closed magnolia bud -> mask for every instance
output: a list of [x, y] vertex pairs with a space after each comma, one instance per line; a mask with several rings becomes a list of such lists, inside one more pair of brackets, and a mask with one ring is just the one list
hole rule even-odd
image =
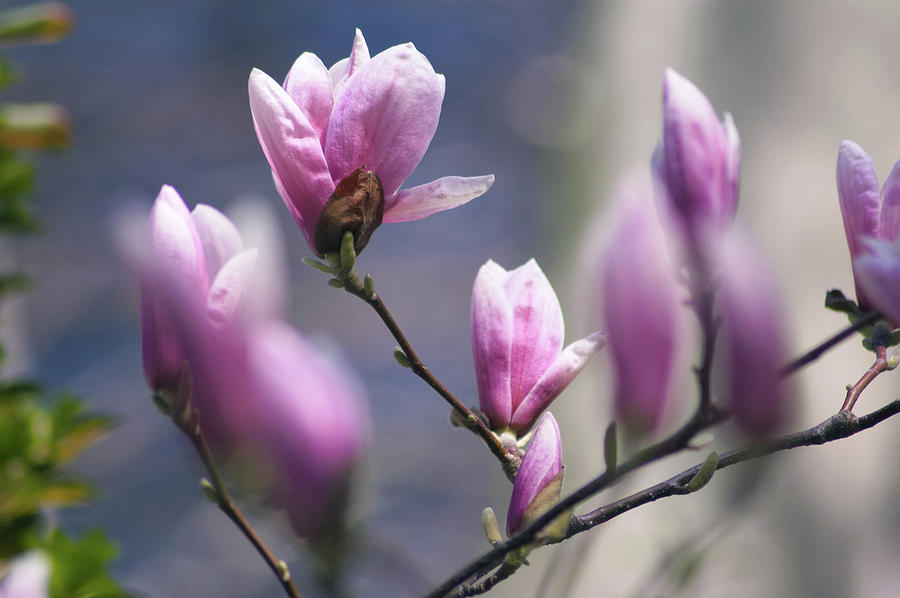
[[781, 369], [787, 357], [780, 302], [775, 279], [752, 239], [742, 230], [736, 229], [724, 240], [720, 249], [718, 302], [723, 324], [720, 358], [726, 371], [725, 394], [730, 403], [735, 422], [747, 433], [758, 436], [771, 434], [784, 423], [789, 414], [788, 393], [781, 375]]
[[519, 436], [531, 429], [538, 417], [586, 365], [592, 356], [605, 345], [605, 335], [596, 333], [573, 343], [563, 349], [564, 326], [562, 312], [554, 290], [534, 259], [509, 272], [491, 260], [481, 267], [474, 283], [471, 310], [472, 346], [479, 392], [479, 405], [494, 430], [510, 428]]
[[737, 209], [740, 165], [740, 138], [729, 114], [720, 122], [709, 100], [693, 83], [672, 69], [666, 69], [663, 87], [663, 141], [654, 154], [653, 169], [668, 191], [666, 199], [676, 220], [682, 223], [690, 237], [710, 231], [722, 230], [730, 224]]
[[507, 535], [512, 536], [521, 528], [530, 524], [558, 502], [561, 494], [563, 475], [561, 440], [558, 425], [551, 413], [547, 412], [541, 417], [515, 478], [507, 519]]
[[603, 314], [613, 359], [615, 378], [615, 405], [617, 416], [632, 429], [651, 431], [660, 421], [670, 389], [670, 381], [680, 329], [677, 314], [679, 307], [678, 290], [667, 258], [666, 241], [652, 203], [652, 189], [647, 179], [634, 178], [627, 181], [617, 189], [619, 214], [607, 247], [603, 267]]
[[866, 253], [866, 239], [880, 239], [889, 243], [894, 241], [900, 228], [900, 161], [895, 165], [880, 191], [876, 171], [871, 157], [856, 143], [846, 140], [840, 144], [836, 173], [838, 195], [853, 271], [857, 300], [863, 310], [868, 309], [870, 301], [858, 279], [857, 258]]

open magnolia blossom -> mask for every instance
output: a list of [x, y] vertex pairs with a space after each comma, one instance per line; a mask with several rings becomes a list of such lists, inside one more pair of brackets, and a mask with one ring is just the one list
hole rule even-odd
[[526, 433], [542, 413], [605, 344], [605, 334], [596, 333], [575, 342], [563, 349], [564, 326], [562, 313], [556, 294], [534, 259], [509, 272], [491, 260], [480, 268], [474, 284], [471, 309], [472, 346], [479, 392], [479, 405], [494, 430], [510, 429], [518, 435]]
[[682, 224], [690, 237], [724, 229], [731, 223], [737, 209], [740, 171], [740, 138], [730, 114], [726, 113], [724, 119], [720, 122], [709, 100], [693, 83], [672, 69], [666, 69], [663, 86], [663, 128], [662, 143], [657, 146], [652, 159], [653, 171], [666, 189], [664, 204], [669, 206], [674, 219]]
[[[879, 191], [878, 179], [872, 158], [856, 143], [846, 140], [840, 144], [836, 173], [838, 194], [848, 246], [851, 257], [858, 303], [864, 309], [870, 306], [870, 298], [859, 278], [859, 258], [867, 252], [867, 239], [878, 239], [890, 244], [894, 241], [900, 228], [900, 160], [895, 164]], [[877, 250], [875, 260], [870, 264], [884, 264], [885, 251]], [[876, 285], [873, 278], [870, 284], [877, 294]], [[885, 314], [897, 311], [893, 306]], [[872, 272], [882, 268], [872, 268]]]
[[[494, 183], [493, 175], [466, 178], [450, 176], [408, 189], [400, 189], [422, 158], [437, 128], [446, 81], [411, 43], [393, 46], [371, 58], [361, 31], [357, 30], [350, 56], [327, 68], [315, 54], [305, 52], [295, 61], [282, 86], [261, 70], [254, 68], [249, 77], [250, 106], [259, 142], [271, 167], [276, 187], [312, 249], [319, 255], [340, 249], [331, 245], [347, 230], [354, 232], [359, 252], [375, 228], [383, 222], [413, 221], [459, 205], [483, 194]], [[363, 207], [347, 197], [345, 187], [357, 187], [358, 177], [373, 175]], [[339, 205], [341, 217], [328, 225], [338, 230], [318, 230], [320, 216], [329, 200]]]
[[171, 390], [177, 387], [185, 358], [184, 342], [178, 335], [175, 324], [161, 307], [160, 272], [167, 278], [177, 279], [178, 284], [205, 303], [205, 316], [216, 322], [227, 322], [236, 316], [250, 282], [257, 255], [256, 249], [245, 249], [240, 234], [228, 218], [216, 209], [199, 203], [191, 213], [177, 191], [165, 184], [153, 205], [148, 222], [146, 246], [141, 248], [141, 317], [143, 341], [143, 364], [147, 383], [154, 391]]
[[547, 412], [541, 418], [515, 478], [507, 519], [507, 534], [511, 536], [522, 527], [532, 522], [559, 501], [562, 487], [563, 473], [561, 440], [558, 425], [551, 413]]
[[863, 292], [867, 302], [895, 327], [900, 327], [900, 244], [897, 240], [893, 242], [872, 238], [863, 238], [864, 252], [853, 260], [853, 265], [858, 289], [857, 293]]

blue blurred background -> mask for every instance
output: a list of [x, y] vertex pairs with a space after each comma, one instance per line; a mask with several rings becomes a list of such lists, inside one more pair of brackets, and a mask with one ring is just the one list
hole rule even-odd
[[[813, 345], [845, 323], [819, 307], [827, 287], [852, 288], [834, 185], [834, 164], [840, 139], [851, 137], [871, 153], [883, 177], [900, 153], [900, 72], [896, 68], [900, 8], [878, 2], [583, 2], [487, 0], [304, 3], [281, 0], [253, 3], [221, 0], [108, 2], [70, 1], [78, 21], [74, 35], [59, 44], [7, 50], [24, 74], [7, 98], [55, 100], [69, 108], [74, 132], [71, 148], [39, 159], [38, 200], [44, 233], [2, 248], [39, 281], [5, 331], [17, 343], [19, 365], [52, 386], [89, 397], [92, 408], [118, 415], [122, 424], [77, 463], [102, 491], [94, 504], [59, 514], [62, 525], [73, 532], [104, 525], [122, 550], [114, 570], [125, 585], [146, 596], [278, 596], [280, 590], [252, 549], [196, 488], [201, 468], [183, 437], [153, 408], [141, 374], [136, 285], [117, 261], [110, 228], [122, 206], [149, 205], [162, 183], [174, 184], [190, 206], [201, 201], [225, 209], [251, 197], [273, 207], [290, 271], [290, 317], [300, 330], [325, 345], [338, 347], [366, 384], [374, 416], [372, 442], [354, 518], [359, 544], [347, 571], [352, 596], [419, 596], [485, 548], [478, 514], [491, 504], [503, 519], [510, 487], [479, 441], [447, 424], [448, 409], [424, 384], [392, 361], [392, 340], [366, 305], [325, 285], [324, 276], [298, 264], [309, 251], [275, 192], [250, 119], [245, 82], [253, 66], [281, 80], [299, 52], [315, 51], [328, 66], [348, 54], [355, 27], [361, 28], [373, 53], [410, 40], [448, 80], [441, 122], [430, 149], [407, 185], [449, 175], [497, 174], [493, 190], [467, 205], [417, 222], [381, 227], [357, 265], [372, 274], [384, 299], [429, 367], [468, 404], [478, 403], [469, 346], [469, 301], [473, 275], [488, 257], [511, 269], [535, 256], [560, 294], [567, 322], [567, 342], [591, 333], [597, 307], [585, 284], [583, 234], [624, 170], [645, 166], [658, 137], [662, 70], [671, 65], [696, 82], [720, 111], [731, 110], [745, 144], [741, 215], [757, 234], [783, 280], [795, 351]], [[861, 437], [781, 459], [768, 473], [765, 495], [741, 505], [683, 593], [696, 596], [885, 596], [900, 588], [895, 565], [900, 549], [899, 477], [890, 461], [898, 446], [890, 423]], [[562, 595], [579, 596], [641, 596], [660, 557], [723, 510], [719, 499], [742, 480], [729, 472], [718, 486], [691, 500], [653, 505], [566, 546], [565, 561], [586, 564], [572, 572], [546, 550], [533, 556], [533, 565], [496, 590], [498, 596]], [[608, 419], [607, 363], [602, 355], [553, 409], [561, 422], [570, 490], [601, 468], [600, 439]], [[869, 358], [853, 340], [801, 378], [802, 406], [797, 425], [812, 425], [839, 408], [844, 386], [866, 369]], [[317, 596], [303, 548], [292, 541], [279, 515], [251, 504], [250, 516], [290, 563], [304, 595]], [[893, 397], [897, 386], [887, 375], [865, 393], [863, 412]], [[633, 487], [677, 470], [676, 462], [632, 482]]]

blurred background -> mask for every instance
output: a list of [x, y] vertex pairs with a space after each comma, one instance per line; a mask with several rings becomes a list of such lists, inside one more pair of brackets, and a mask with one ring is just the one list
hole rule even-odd
[[[78, 23], [72, 36], [60, 44], [7, 50], [24, 75], [6, 99], [47, 99], [67, 106], [74, 132], [70, 149], [39, 158], [38, 194], [44, 234], [3, 246], [3, 259], [20, 264], [38, 284], [4, 321], [4, 339], [17, 367], [49, 384], [89, 397], [91, 408], [116, 415], [122, 423], [76, 464], [101, 490], [97, 501], [59, 514], [63, 527], [74, 532], [104, 525], [122, 551], [113, 571], [125, 586], [144, 596], [279, 596], [281, 591], [251, 547], [196, 488], [201, 466], [184, 438], [153, 408], [141, 371], [136, 285], [117, 260], [110, 228], [122, 206], [149, 205], [163, 183], [175, 185], [190, 206], [201, 202], [251, 215], [290, 273], [288, 312], [295, 326], [324, 346], [338, 348], [366, 384], [374, 417], [372, 442], [354, 518], [359, 545], [347, 572], [352, 596], [419, 596], [487, 548], [478, 514], [490, 504], [504, 521], [510, 488], [480, 441], [447, 424], [448, 409], [425, 385], [391, 359], [393, 341], [364, 303], [326, 286], [324, 276], [298, 263], [309, 251], [278, 196], [252, 129], [245, 82], [253, 66], [280, 80], [301, 51], [315, 51], [328, 66], [348, 54], [355, 27], [363, 29], [372, 53], [411, 40], [448, 79], [438, 134], [407, 187], [447, 175], [496, 174], [496, 184], [482, 199], [416, 223], [382, 226], [357, 265], [373, 275], [380, 293], [428, 366], [469, 405], [478, 403], [469, 342], [469, 300], [474, 273], [490, 257], [509, 269], [535, 256], [561, 296], [569, 343], [596, 328], [599, 300], [588, 291], [585, 249], [603, 225], [601, 212], [621, 173], [646, 166], [659, 135], [663, 68], [671, 66], [696, 82], [719, 112], [731, 111], [744, 142], [740, 217], [756, 234], [781, 278], [794, 353], [809, 348], [846, 324], [842, 316], [822, 309], [824, 292], [834, 286], [852, 294], [852, 280], [833, 178], [838, 144], [848, 137], [872, 154], [882, 180], [900, 154], [899, 6], [874, 0], [793, 2], [468, 0], [355, 2], [71, 1]], [[634, 511], [572, 542], [532, 554], [530, 566], [496, 589], [495, 596], [779, 596], [806, 597], [888, 596], [900, 592], [900, 472], [892, 458], [900, 447], [895, 421], [825, 447], [783, 453], [761, 467], [729, 468], [691, 500], [671, 499]], [[553, 407], [563, 432], [567, 489], [573, 489], [602, 469], [602, 434], [609, 420], [609, 359], [602, 353]], [[854, 338], [797, 376], [798, 428], [814, 425], [840, 408], [844, 391], [871, 363]], [[251, 505], [250, 516], [290, 564], [304, 596], [317, 596], [303, 548], [292, 541], [279, 515]], [[869, 387], [856, 410], [868, 412], [897, 396], [898, 374], [886, 374]], [[655, 482], [703, 458], [695, 453], [663, 463], [626, 483], [622, 491]], [[686, 373], [669, 423], [695, 399]]]

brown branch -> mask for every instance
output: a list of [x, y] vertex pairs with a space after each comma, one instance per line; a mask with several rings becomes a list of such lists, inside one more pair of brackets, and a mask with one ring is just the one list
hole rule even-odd
[[886, 355], [886, 348], [883, 346], [876, 346], [876, 352], [877, 358], [873, 365], [867, 370], [856, 384], [848, 388], [846, 397], [841, 409], [842, 412], [850, 413], [862, 392], [879, 374], [885, 371], [890, 367]]
[[276, 576], [288, 596], [292, 598], [302, 598], [293, 581], [289, 570], [286, 564], [275, 556], [235, 504], [226, 488], [197, 422], [196, 413], [194, 413], [180, 422], [173, 418], [176, 424], [188, 437], [195, 448], [210, 478], [210, 482], [214, 491], [214, 498], [221, 511], [234, 523], [259, 553]]
[[877, 322], [881, 316], [877, 313], [872, 313], [856, 323], [845, 328], [827, 339], [818, 345], [784, 366], [781, 371], [782, 377], [787, 377], [811, 363], [820, 357], [829, 350], [848, 338], [858, 331]]

